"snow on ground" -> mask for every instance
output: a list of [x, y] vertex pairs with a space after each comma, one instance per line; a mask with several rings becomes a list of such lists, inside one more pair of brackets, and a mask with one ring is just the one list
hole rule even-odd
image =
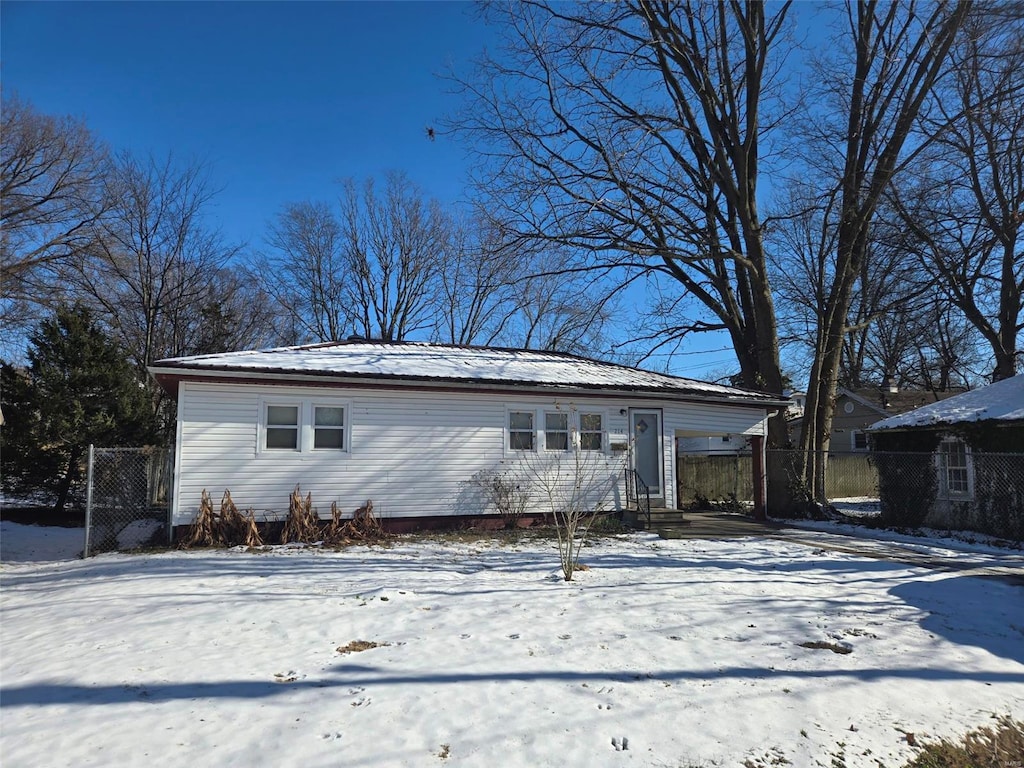
[[[550, 541], [458, 543], [405, 539], [390, 548], [355, 548], [339, 552], [281, 546], [265, 552], [204, 551], [102, 556], [85, 561], [3, 563], [0, 607], [0, 757], [7, 768], [23, 766], [248, 765], [301, 766], [663, 766], [814, 765], [897, 766], [914, 754], [906, 739], [951, 736], [987, 722], [991, 712], [1024, 718], [1024, 589], [1001, 579], [957, 575], [764, 538], [666, 541], [641, 534], [599, 540], [583, 554], [589, 568], [572, 583], [560, 581], [554, 547]], [[360, 639], [380, 646], [342, 654], [337, 649]], [[800, 647], [805, 642], [825, 643], [844, 653]]]
[[80, 556], [84, 547], [84, 529], [53, 526], [30, 526], [18, 524], [8, 521], [0, 521], [0, 563], [61, 561]]
[[[941, 557], [958, 556], [962, 553], [985, 553], [999, 555], [1021, 550], [1020, 542], [1012, 542], [990, 535], [969, 531], [953, 531], [919, 527], [912, 532], [902, 533], [883, 528], [873, 528], [862, 525], [834, 521], [788, 520], [782, 521], [789, 526], [856, 537], [863, 547], [863, 541], [878, 541], [898, 543], [902, 548], [922, 554], [935, 554]], [[868, 497], [852, 497], [831, 500], [831, 505], [839, 512], [847, 517], [867, 519], [881, 514], [880, 500]], [[1020, 563], [1024, 568], [1024, 557], [1019, 557]]]

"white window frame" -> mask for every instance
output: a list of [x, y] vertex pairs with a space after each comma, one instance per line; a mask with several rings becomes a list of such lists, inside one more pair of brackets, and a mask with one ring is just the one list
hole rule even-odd
[[[514, 455], [526, 452], [537, 452], [541, 434], [538, 428], [538, 417], [536, 408], [510, 406], [506, 408], [503, 435], [505, 454]], [[530, 448], [512, 448], [512, 433], [524, 433], [528, 430], [520, 429], [513, 430], [511, 422], [512, 414], [529, 414], [531, 418], [531, 428], [530, 432], [532, 436]]]
[[[301, 453], [302, 444], [303, 409], [301, 400], [278, 398], [260, 400], [260, 412], [258, 442], [258, 452], [277, 453]], [[295, 408], [297, 416], [295, 425], [296, 443], [294, 448], [272, 447], [268, 446], [268, 429], [283, 429], [290, 428], [290, 425], [269, 425], [269, 411], [270, 407]]]
[[[288, 454], [309, 455], [314, 453], [321, 456], [329, 455], [348, 456], [351, 452], [352, 428], [352, 409], [350, 401], [320, 397], [295, 397], [267, 395], [259, 397], [259, 410], [257, 427], [256, 448], [257, 455], [274, 456], [281, 457]], [[270, 406], [296, 407], [298, 411], [298, 431], [296, 448], [273, 448], [267, 446], [268, 410]], [[314, 448], [316, 426], [314, 420], [316, 407], [325, 408], [341, 408], [343, 412], [343, 425], [340, 429], [343, 434], [343, 448]]]
[[[573, 447], [573, 425], [570, 411], [554, 410], [543, 410], [543, 451], [551, 453], [565, 453], [570, 451]], [[548, 429], [548, 416], [562, 417], [565, 421], [565, 429]], [[548, 442], [549, 436], [564, 435], [565, 441], [565, 448], [549, 447]]]
[[[969, 500], [974, 498], [974, 471], [970, 445], [957, 438], [944, 438], [940, 443], [936, 452], [936, 468], [939, 475], [939, 486], [941, 498], [956, 500]], [[963, 447], [964, 464], [951, 467], [947, 461], [949, 454], [945, 447], [954, 445]], [[951, 470], [964, 473], [965, 484], [966, 488], [962, 490], [952, 490], [949, 482]]]
[[[509, 457], [526, 452], [556, 454], [572, 451], [577, 445], [588, 454], [609, 454], [611, 450], [608, 437], [608, 409], [598, 407], [584, 408], [574, 407], [570, 410], [540, 406], [531, 407], [506, 405], [502, 433], [504, 455]], [[529, 413], [532, 419], [532, 449], [511, 448], [511, 415], [515, 413]], [[547, 448], [548, 431], [546, 419], [548, 414], [561, 414], [566, 417], [567, 429], [567, 448]], [[582, 429], [582, 415], [595, 415], [601, 418], [601, 449], [588, 449], [582, 449]], [[524, 432], [527, 430], [513, 430], [517, 432]], [[555, 432], [562, 433], [562, 429]]]
[[[590, 409], [586, 410], [580, 409], [577, 414], [578, 424], [578, 432], [580, 444], [580, 450], [589, 453], [606, 453], [608, 445], [606, 423], [607, 425], [607, 415], [605, 411], [598, 409]], [[601, 419], [600, 429], [596, 431], [583, 429], [583, 416], [596, 416]], [[596, 449], [590, 448], [585, 448], [583, 444], [583, 438], [584, 434], [599, 434], [600, 447]]]
[[[850, 448], [851, 452], [865, 452], [869, 450], [867, 442], [867, 433], [863, 430], [857, 430], [855, 429], [851, 431]], [[857, 447], [857, 435], [863, 435], [865, 443], [863, 447]]]
[[[327, 402], [315, 401], [310, 404], [310, 441], [309, 446], [311, 450], [318, 452], [348, 453], [350, 427], [349, 423], [350, 417], [350, 409], [346, 404], [335, 402]], [[316, 426], [316, 408], [329, 408], [342, 409], [342, 427], [326, 426]], [[342, 444], [340, 448], [331, 447], [319, 448], [315, 446], [316, 433], [318, 429], [333, 431], [340, 431], [342, 435]]]

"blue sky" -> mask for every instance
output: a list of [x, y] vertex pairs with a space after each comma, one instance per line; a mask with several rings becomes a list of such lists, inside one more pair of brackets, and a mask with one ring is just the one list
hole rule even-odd
[[482, 25], [474, 21], [471, 5], [458, 3], [211, 3], [3, 2], [0, 46], [3, 84], [47, 113], [81, 116], [99, 137], [118, 148], [209, 162], [214, 185], [223, 188], [215, 215], [229, 238], [258, 241], [266, 221], [283, 203], [308, 198], [333, 198], [339, 176], [367, 177], [391, 169], [404, 170], [431, 195], [449, 203], [462, 197], [464, 153], [449, 137], [428, 142], [424, 129], [456, 106], [445, 82], [438, 76], [450, 62], [464, 68], [484, 43]]
[[[113, 148], [207, 162], [213, 186], [221, 189], [209, 214], [228, 239], [259, 247], [268, 220], [286, 203], [306, 199], [334, 199], [339, 177], [363, 178], [393, 169], [404, 171], [430, 195], [449, 205], [465, 198], [466, 152], [450, 136], [428, 141], [425, 129], [456, 109], [459, 102], [440, 75], [450, 66], [464, 72], [494, 36], [475, 16], [472, 4], [453, 2], [4, 2], [0, 7], [0, 76], [7, 92], [15, 91], [44, 113], [76, 115]], [[729, 340], [718, 335], [693, 341], [671, 369], [699, 377], [736, 367], [732, 353], [719, 351]]]

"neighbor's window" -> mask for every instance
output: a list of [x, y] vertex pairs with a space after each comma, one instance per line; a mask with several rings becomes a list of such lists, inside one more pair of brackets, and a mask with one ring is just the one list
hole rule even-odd
[[533, 412], [509, 411], [509, 450], [534, 450], [534, 416]]
[[862, 431], [857, 430], [852, 432], [852, 449], [856, 451], [865, 451], [868, 449], [867, 434]]
[[580, 444], [581, 450], [588, 451], [598, 451], [602, 450], [603, 435], [602, 422], [602, 414], [596, 414], [582, 413], [580, 416]]
[[569, 426], [567, 413], [554, 412], [552, 413], [545, 413], [545, 449], [555, 451], [563, 451], [568, 450], [569, 444]]
[[345, 408], [338, 406], [314, 406], [314, 449], [322, 449], [345, 450]]
[[266, 449], [298, 450], [299, 433], [299, 405], [266, 405]]
[[969, 454], [967, 447], [964, 443], [958, 440], [945, 440], [940, 445], [940, 468], [942, 485], [949, 496], [967, 496], [970, 492], [970, 477]]

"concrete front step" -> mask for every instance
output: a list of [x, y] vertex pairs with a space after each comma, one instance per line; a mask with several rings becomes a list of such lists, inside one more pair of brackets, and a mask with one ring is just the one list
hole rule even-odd
[[648, 524], [647, 516], [634, 510], [627, 511], [623, 519], [624, 523], [639, 529], [646, 529], [655, 530], [665, 527], [683, 527], [689, 525], [689, 521], [681, 510], [659, 509], [652, 509], [650, 515], [650, 523]]

